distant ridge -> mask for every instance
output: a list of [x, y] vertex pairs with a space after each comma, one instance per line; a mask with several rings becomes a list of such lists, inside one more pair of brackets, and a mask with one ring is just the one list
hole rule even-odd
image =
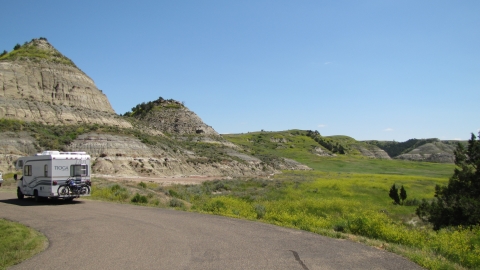
[[446, 140], [442, 141], [436, 138], [431, 138], [429, 139], [411, 139], [404, 142], [386, 141], [366, 141], [366, 143], [377, 146], [385, 151], [393, 158], [398, 159], [418, 161], [422, 161], [446, 163], [454, 163], [454, 151], [458, 143], [466, 143], [466, 142]]

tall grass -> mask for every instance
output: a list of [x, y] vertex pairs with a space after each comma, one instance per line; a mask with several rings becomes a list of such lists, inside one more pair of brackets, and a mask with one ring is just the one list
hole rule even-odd
[[200, 186], [173, 186], [176, 196], [192, 203], [191, 210], [201, 212], [261, 221], [287, 227], [295, 228], [336, 237], [364, 237], [380, 243], [383, 248], [402, 254], [424, 267], [431, 269], [464, 267], [473, 269], [480, 266], [480, 226], [469, 228], [453, 228], [433, 231], [430, 225], [422, 223], [415, 215], [415, 206], [394, 205], [387, 194], [392, 183], [402, 184], [406, 188], [408, 197], [417, 199], [432, 198], [435, 184], [445, 184], [448, 179], [420, 176], [311, 172], [285, 172], [273, 180], [230, 180], [207, 182]]
[[122, 203], [130, 203], [158, 207], [166, 207], [162, 202], [161, 204], [162, 196], [162, 192], [158, 190], [158, 185], [148, 184], [141, 182], [137, 184], [133, 183], [126, 183], [122, 184], [116, 183], [112, 183], [102, 179], [94, 179], [94, 184], [92, 187], [91, 199]]

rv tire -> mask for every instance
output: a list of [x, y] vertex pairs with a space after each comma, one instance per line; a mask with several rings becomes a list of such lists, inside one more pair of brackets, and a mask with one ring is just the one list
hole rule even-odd
[[38, 195], [38, 191], [36, 189], [34, 192], [34, 196], [35, 202], [40, 202], [41, 200], [43, 198]]
[[17, 188], [17, 197], [19, 200], [23, 200], [24, 199], [24, 195], [18, 186]]

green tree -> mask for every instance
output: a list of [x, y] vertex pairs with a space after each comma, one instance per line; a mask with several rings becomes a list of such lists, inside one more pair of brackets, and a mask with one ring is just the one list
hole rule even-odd
[[1, 57], [7, 54], [8, 53], [5, 49], [0, 55], [0, 57]]
[[17, 43], [14, 47], [14, 50], [17, 50], [21, 48], [21, 45]]
[[400, 191], [400, 197], [402, 201], [402, 205], [403, 205], [407, 197], [407, 193], [406, 190], [405, 190], [403, 185], [402, 184]]
[[396, 204], [400, 204], [400, 198], [398, 193], [398, 189], [397, 189], [395, 184], [393, 184], [389, 192], [390, 199], [391, 198], [392, 198]]
[[447, 186], [441, 186], [437, 185], [435, 188], [435, 197], [431, 203], [424, 199], [416, 210], [416, 214], [422, 219], [432, 223], [435, 230], [449, 226], [457, 226], [461, 225], [465, 226], [476, 225], [480, 224], [480, 173], [478, 169], [480, 165], [480, 142], [472, 132], [471, 138], [468, 142], [467, 149], [459, 142], [454, 153], [456, 166], [453, 176], [450, 178]]

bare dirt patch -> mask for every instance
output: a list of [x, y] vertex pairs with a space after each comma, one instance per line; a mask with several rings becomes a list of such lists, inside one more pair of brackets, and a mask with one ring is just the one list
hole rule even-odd
[[231, 179], [231, 177], [221, 176], [209, 176], [193, 175], [187, 176], [183, 175], [175, 176], [154, 176], [150, 177], [140, 176], [127, 176], [109, 175], [105, 175], [95, 174], [91, 177], [98, 178], [102, 178], [109, 181], [116, 182], [135, 182], [156, 183], [164, 186], [168, 186], [176, 184], [187, 185], [191, 185], [200, 184], [206, 181], [209, 181], [225, 179]]

